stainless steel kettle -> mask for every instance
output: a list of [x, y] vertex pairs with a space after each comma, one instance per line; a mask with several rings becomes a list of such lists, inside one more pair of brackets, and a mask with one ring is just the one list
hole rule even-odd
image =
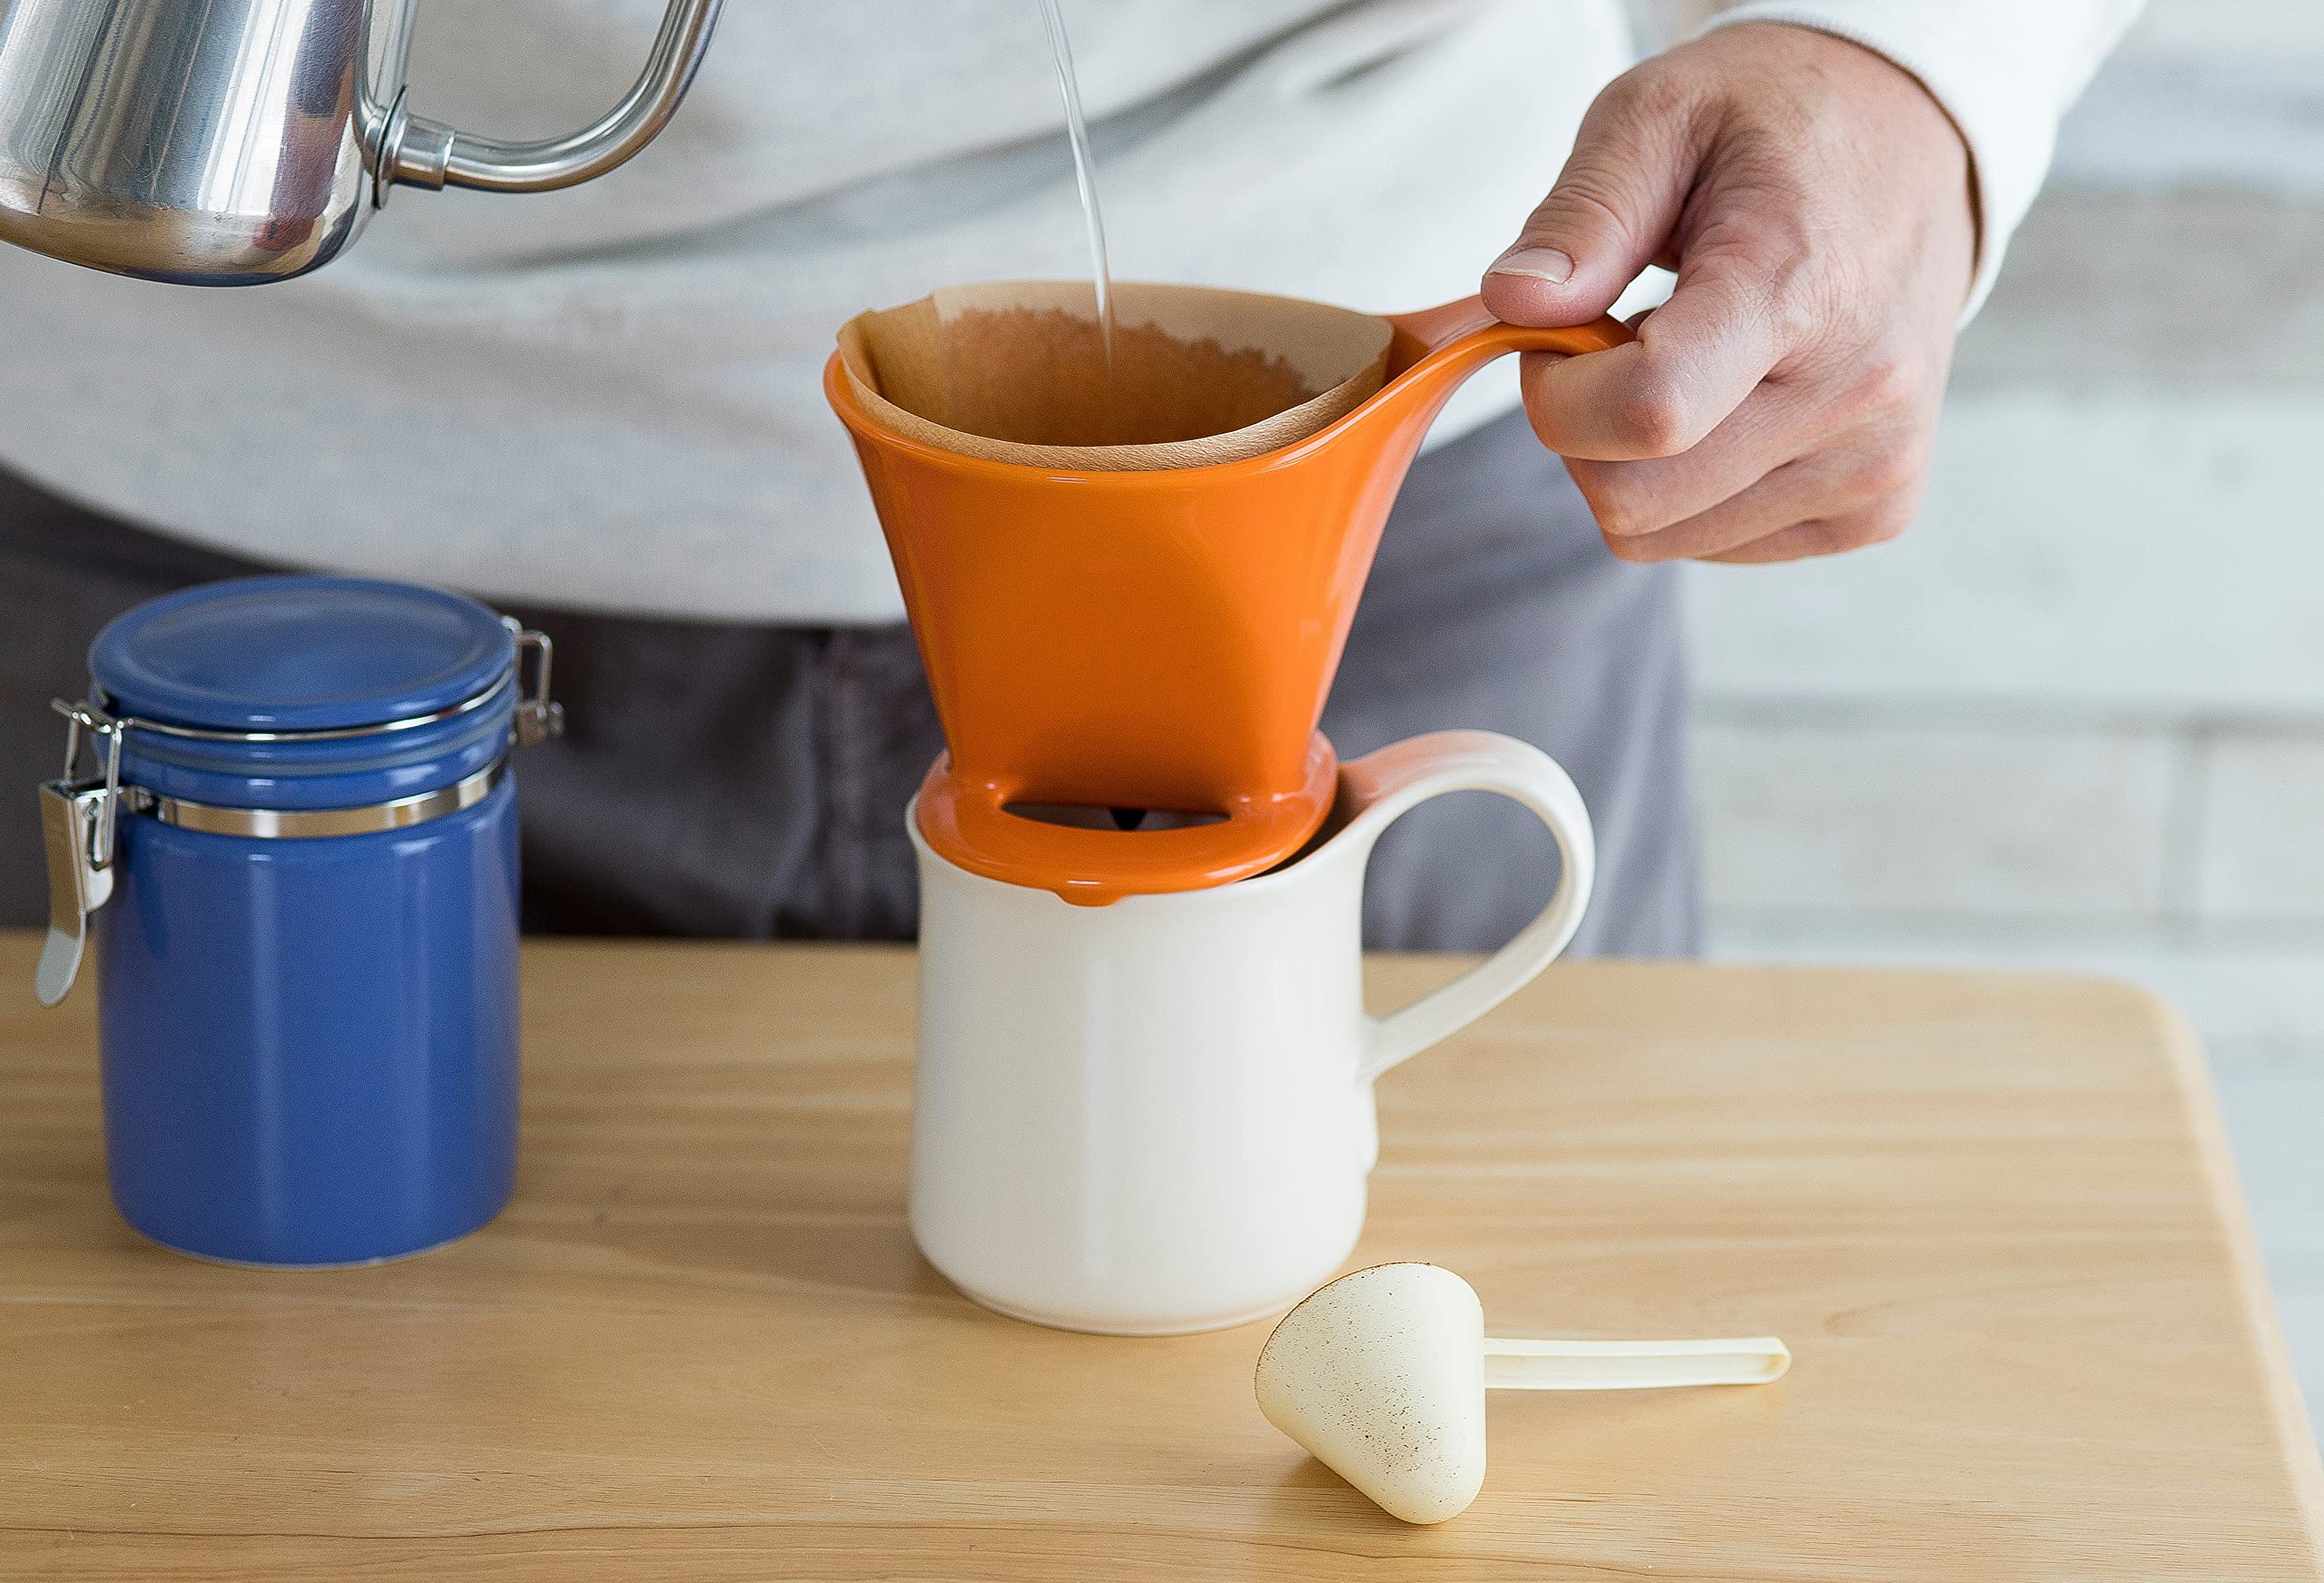
[[348, 244], [396, 183], [528, 192], [577, 184], [621, 165], [661, 132], [686, 92], [706, 47], [723, 0], [672, 0], [643, 74], [624, 99], [595, 124], [557, 139], [512, 143], [473, 135], [409, 113], [403, 74], [415, 0], [0, 0], [0, 240], [96, 269], [166, 282], [240, 286], [292, 278], [327, 262]]

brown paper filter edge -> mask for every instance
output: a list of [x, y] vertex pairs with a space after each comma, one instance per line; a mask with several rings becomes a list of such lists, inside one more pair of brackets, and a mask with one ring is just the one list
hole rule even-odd
[[[1321, 430], [1369, 398], [1383, 384], [1392, 328], [1384, 319], [1301, 300], [1199, 288], [1121, 281], [1116, 288], [1118, 322], [1125, 329], [1150, 329], [1186, 343], [1211, 342], [1223, 353], [1260, 351], [1279, 375], [1285, 365], [1317, 394], [1265, 419], [1223, 433], [1152, 444], [1059, 446], [995, 438], [952, 427], [922, 413], [951, 414], [953, 381], [948, 377], [948, 341], [973, 314], [994, 316], [975, 326], [1008, 361], [1009, 347], [992, 336], [1054, 334], [1064, 313], [1093, 333], [1087, 282], [1014, 281], [948, 288], [900, 308], [861, 313], [842, 327], [839, 339], [842, 361], [857, 397], [880, 422], [914, 439], [947, 450], [1005, 463], [1074, 471], [1158, 470], [1209, 466], [1266, 453]], [[1023, 347], [1025, 366], [1037, 368], [1049, 348]]]

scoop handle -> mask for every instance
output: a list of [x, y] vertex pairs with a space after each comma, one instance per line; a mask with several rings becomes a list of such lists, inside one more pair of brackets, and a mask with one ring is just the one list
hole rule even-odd
[[1484, 1341], [1484, 1383], [1491, 1388], [1537, 1390], [1604, 1390], [1766, 1383], [1780, 1378], [1789, 1367], [1790, 1352], [1780, 1340], [1771, 1337], [1709, 1340], [1638, 1341], [1512, 1340], [1487, 1337]]

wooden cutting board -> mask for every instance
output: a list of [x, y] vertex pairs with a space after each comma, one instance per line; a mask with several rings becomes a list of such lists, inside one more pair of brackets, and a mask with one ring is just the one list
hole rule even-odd
[[[1255, 1410], [1248, 1374], [1266, 1327], [1154, 1342], [1068, 1336], [993, 1317], [963, 1302], [918, 1260], [902, 1223], [912, 961], [902, 950], [615, 943], [529, 946], [524, 1161], [516, 1202], [492, 1228], [448, 1251], [369, 1272], [276, 1275], [207, 1266], [144, 1245], [113, 1218], [103, 1192], [89, 989], [49, 1015], [30, 1004], [31, 938], [0, 935], [0, 1575], [47, 1578], [1401, 1578], [1831, 1580], [2318, 1579], [2324, 1478], [2283, 1358], [2197, 1050], [2171, 1012], [2132, 989], [2072, 978], [1593, 964], [1558, 967], [1500, 1013], [1383, 1082], [1384, 1153], [1362, 1261], [1430, 1258], [1469, 1276], [1500, 1334], [1781, 1334], [1797, 1359], [1772, 1388], [1580, 1397], [1497, 1394], [1486, 1490], [1465, 1517], [1424, 1530], [1387, 1519], [1274, 1431]], [[1374, 963], [1374, 989], [1397, 1000], [1451, 966], [1415, 958]]]

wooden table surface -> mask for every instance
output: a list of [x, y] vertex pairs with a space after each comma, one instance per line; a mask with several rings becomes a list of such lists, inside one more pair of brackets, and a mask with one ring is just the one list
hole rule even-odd
[[[1362, 1261], [1431, 1258], [1469, 1276], [1500, 1334], [1782, 1334], [1797, 1352], [1791, 1376], [1767, 1389], [1593, 1396], [1496, 1394], [1485, 1491], [1465, 1517], [1423, 1530], [1386, 1519], [1264, 1422], [1248, 1381], [1265, 1328], [1139, 1342], [1053, 1333], [976, 1310], [918, 1261], [902, 1221], [912, 960], [882, 949], [602, 944], [529, 947], [524, 1155], [516, 1202], [492, 1228], [448, 1251], [369, 1272], [267, 1274], [208, 1266], [143, 1244], [112, 1215], [101, 1172], [89, 992], [55, 1014], [31, 1006], [32, 940], [0, 935], [0, 1576], [52, 1578], [1314, 1578], [1872, 1579], [2318, 1578], [2323, 1477], [2285, 1363], [2197, 1051], [2174, 1017], [2131, 989], [2067, 978], [1625, 965], [1561, 965], [1501, 1012], [1383, 1082], [1384, 1152]], [[1374, 988], [1393, 997], [1448, 970], [1441, 960], [1378, 961]]]

